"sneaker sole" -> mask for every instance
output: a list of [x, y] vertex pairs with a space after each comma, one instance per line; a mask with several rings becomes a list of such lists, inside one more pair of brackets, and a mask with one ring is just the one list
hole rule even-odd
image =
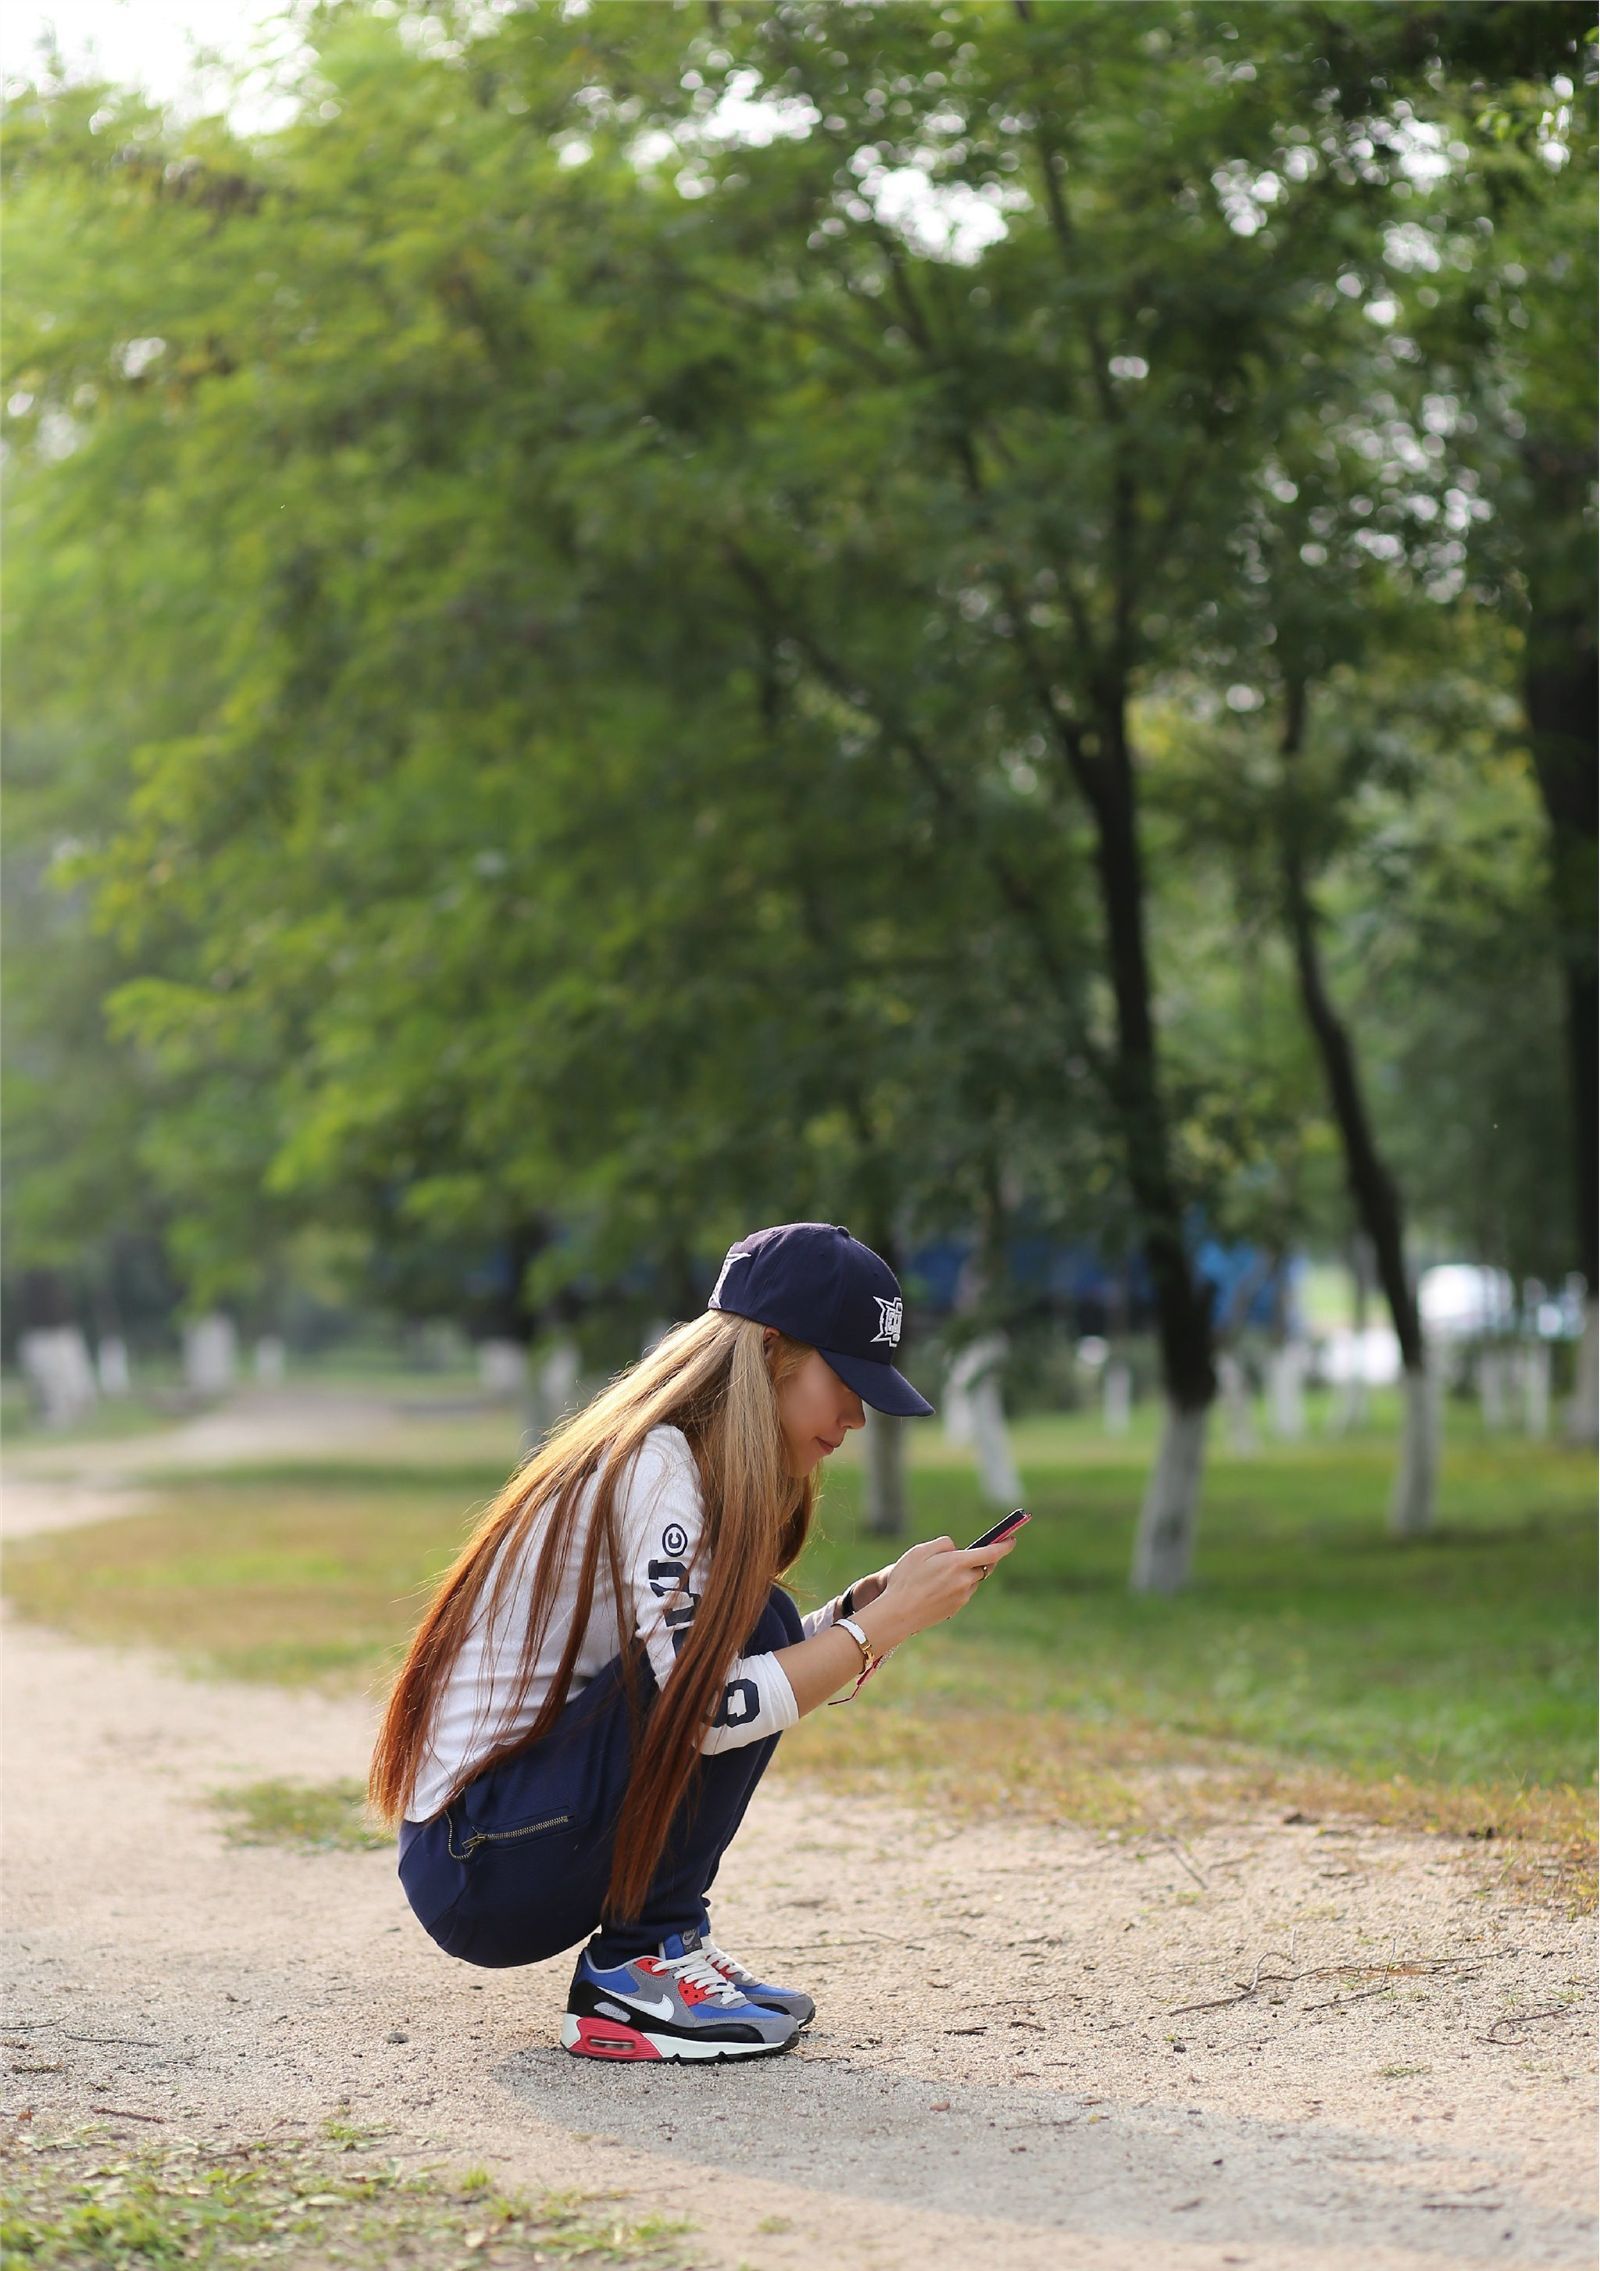
[[721, 2062], [731, 2059], [780, 2054], [792, 2048], [799, 2035], [777, 2043], [695, 2042], [687, 2038], [654, 2034], [613, 2021], [567, 2013], [562, 2020], [560, 2043], [570, 2054], [615, 2062]]

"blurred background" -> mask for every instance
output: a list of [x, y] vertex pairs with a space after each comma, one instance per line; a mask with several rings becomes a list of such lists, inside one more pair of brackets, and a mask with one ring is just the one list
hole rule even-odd
[[[10, 1450], [37, 1474], [161, 1472], [160, 1508], [10, 1557], [23, 1605], [106, 1634], [155, 1633], [245, 1677], [370, 1675], [479, 1502], [553, 1421], [705, 1300], [728, 1240], [770, 1221], [839, 1220], [889, 1258], [907, 1289], [907, 1364], [941, 1417], [873, 1428], [834, 1481], [813, 1591], [909, 1539], [1027, 1498], [1037, 1511], [1006, 1605], [985, 1602], [849, 1740], [917, 1750], [932, 1712], [1048, 1705], [1120, 1742], [1245, 1740], [1364, 1774], [1524, 1792], [1590, 1777], [1595, 1399], [1595, 30], [1587, 7], [1020, 0], [984, 5], [419, 5], [362, 0], [209, 24], [147, 1], [13, 12], [6, 53], [4, 1406]], [[225, 1463], [207, 1417], [254, 1414]]]

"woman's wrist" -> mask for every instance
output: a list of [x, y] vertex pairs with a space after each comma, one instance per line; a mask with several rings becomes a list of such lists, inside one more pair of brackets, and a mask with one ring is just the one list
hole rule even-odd
[[866, 1633], [875, 1654], [884, 1655], [910, 1637], [911, 1633], [883, 1594], [876, 1599], [855, 1610], [853, 1619]]

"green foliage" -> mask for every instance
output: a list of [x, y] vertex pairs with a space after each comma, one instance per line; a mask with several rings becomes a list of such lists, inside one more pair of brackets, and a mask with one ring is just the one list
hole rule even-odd
[[[1522, 1258], [1551, 1251], [1549, 1080], [1520, 1081], [1505, 1036], [1554, 1034], [1514, 722], [1458, 750], [1428, 713], [1504, 707], [1516, 637], [1473, 634], [1468, 611], [1509, 613], [1526, 464], [1490, 442], [1484, 405], [1584, 433], [1576, 177], [1548, 162], [1551, 73], [1571, 71], [1579, 127], [1593, 109], [1567, 10], [1420, 13], [1358, 6], [774, 7], [521, 9], [421, 40], [414, 20], [348, 1], [316, 12], [296, 118], [252, 139], [214, 118], [175, 124], [115, 88], [23, 92], [7, 116], [12, 717], [23, 839], [101, 926], [43, 976], [19, 966], [53, 1036], [22, 1068], [23, 1259], [128, 1199], [161, 1217], [196, 1299], [259, 1292], [308, 1221], [388, 1253], [516, 1243], [535, 1302], [646, 1257], [680, 1280], [750, 1218], [832, 1214], [864, 1232], [972, 1221], [999, 1186], [1113, 1245], [1134, 1237], [1092, 810], [1113, 719], [1133, 719], [1177, 1175], [1215, 1221], [1275, 1244], [1334, 1224], [1337, 1176], [1324, 1112], [1247, 856], [1273, 806], [1270, 705], [1255, 736], [1228, 728], [1230, 688], [1272, 698], [1287, 655], [1329, 686], [1309, 814], [1352, 964], [1375, 929], [1400, 983], [1373, 1005], [1387, 1133], [1440, 1227]], [[1518, 842], [1513, 876], [1460, 895], [1501, 815]], [[1450, 165], [1425, 180], [1405, 118], [1443, 119]], [[1416, 857], [1397, 882], [1385, 831], [1410, 829]], [[1484, 243], [1505, 222], [1524, 281]], [[895, 202], [912, 169], [928, 183], [919, 214]]]

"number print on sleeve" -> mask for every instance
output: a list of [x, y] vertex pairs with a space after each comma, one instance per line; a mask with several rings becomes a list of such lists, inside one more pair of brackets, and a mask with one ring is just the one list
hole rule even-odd
[[713, 1722], [714, 1726], [721, 1727], [742, 1724], [755, 1716], [761, 1706], [756, 1682], [746, 1677], [740, 1677], [727, 1685]]
[[[682, 1651], [701, 1596], [689, 1588], [687, 1567], [681, 1559], [651, 1559], [647, 1565], [647, 1576], [652, 1593], [660, 1600], [673, 1603], [663, 1610], [663, 1623], [669, 1634], [675, 1656]], [[684, 1540], [684, 1533], [676, 1524], [669, 1526], [663, 1540], [664, 1545], [675, 1539]]]

